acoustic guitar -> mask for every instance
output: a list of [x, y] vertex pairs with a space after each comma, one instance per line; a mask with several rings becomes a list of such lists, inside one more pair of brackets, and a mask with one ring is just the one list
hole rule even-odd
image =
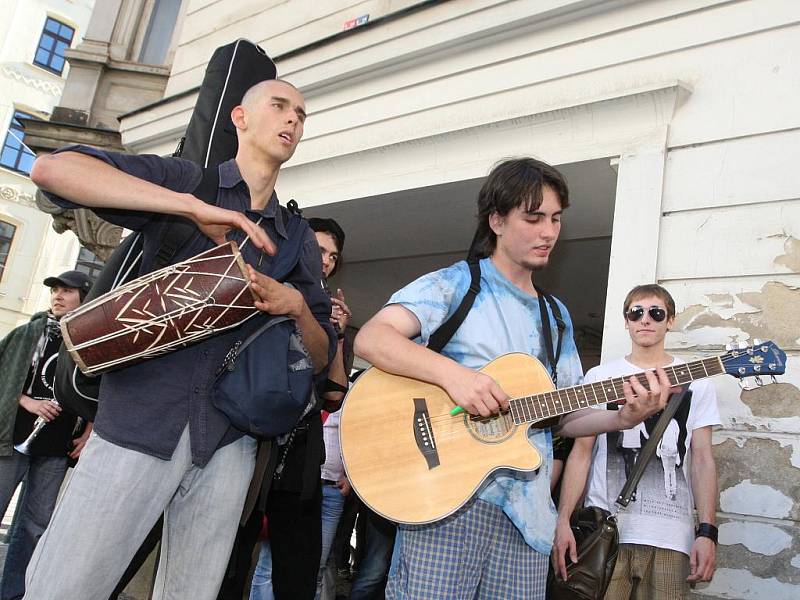
[[[431, 523], [452, 514], [468, 501], [492, 472], [502, 468], [531, 472], [540, 466], [542, 458], [526, 437], [531, 424], [542, 424], [568, 412], [624, 399], [623, 383], [629, 376], [555, 390], [547, 370], [536, 358], [524, 353], [510, 353], [491, 361], [480, 370], [495, 379], [511, 398], [508, 410], [488, 418], [461, 413], [452, 417], [453, 402], [441, 388], [415, 379], [393, 375], [373, 367], [364, 372], [350, 388], [341, 410], [340, 435], [341, 449], [348, 478], [359, 496], [372, 510], [390, 520], [408, 524]], [[764, 384], [759, 376], [781, 375], [785, 370], [786, 354], [771, 341], [733, 350], [721, 355], [664, 368], [672, 385], [685, 385], [699, 379], [725, 374], [740, 378], [755, 376], [757, 385]], [[643, 372], [635, 375], [647, 386]]]

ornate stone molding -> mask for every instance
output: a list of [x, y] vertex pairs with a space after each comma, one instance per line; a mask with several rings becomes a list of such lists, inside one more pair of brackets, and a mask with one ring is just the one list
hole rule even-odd
[[0, 186], [0, 200], [4, 201], [11, 202], [32, 208], [37, 208], [34, 196], [31, 194], [26, 193], [13, 186]]
[[50, 215], [53, 219], [52, 228], [59, 234], [71, 229], [83, 245], [104, 261], [108, 259], [110, 255], [119, 244], [123, 230], [122, 228], [102, 220], [88, 209], [63, 209], [50, 202], [41, 192], [37, 191], [35, 201], [39, 210]]
[[60, 97], [62, 93], [64, 85], [62, 81], [57, 82], [34, 76], [25, 66], [11, 63], [0, 64], [0, 75], [6, 78], [22, 82], [26, 85], [49, 95], [56, 97]]

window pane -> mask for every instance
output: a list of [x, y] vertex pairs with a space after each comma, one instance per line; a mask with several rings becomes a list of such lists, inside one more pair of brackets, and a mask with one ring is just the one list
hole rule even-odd
[[12, 120], [13, 126], [17, 127], [21, 129], [22, 125], [20, 119], [32, 118], [32, 115], [25, 113], [21, 111], [15, 111]]
[[0, 156], [0, 164], [12, 168], [16, 168], [16, 160], [18, 152], [12, 149], [5, 148]]
[[69, 48], [68, 44], [62, 41], [57, 41], [55, 50], [56, 54], [60, 56], [64, 56], [65, 51]]
[[35, 159], [35, 155], [25, 152], [21, 155], [18, 167], [19, 170], [29, 175]]
[[58, 56], [54, 56], [51, 62], [51, 68], [57, 72], [61, 73], [63, 69], [65, 61], [64, 59]]
[[147, 64], [163, 64], [166, 58], [182, 0], [157, 0], [152, 12], [139, 57], [140, 61]]
[[16, 228], [15, 226], [5, 222], [0, 222], [0, 278], [2, 278], [3, 272], [8, 256]]
[[61, 37], [70, 42], [71, 42], [74, 34], [74, 30], [70, 27], [62, 24], [60, 28], [60, 33]]
[[3, 238], [12, 238], [14, 234], [16, 227], [4, 221], [0, 221], [0, 241]]
[[89, 250], [81, 246], [76, 264], [75, 269], [87, 274], [96, 280], [105, 263], [101, 260]]
[[50, 18], [46, 18], [45, 29], [52, 32], [57, 34], [59, 30], [60, 23]]
[[50, 55], [46, 50], [39, 49], [36, 53], [34, 61], [35, 63], [46, 66], [48, 65], [48, 60]]
[[43, 33], [40, 40], [39, 48], [49, 51], [53, 48], [55, 42], [55, 38], [49, 35]]
[[[12, 121], [5, 138], [0, 156], [0, 164], [8, 168], [27, 174], [29, 174], [35, 159], [35, 154], [25, 147], [23, 140], [24, 135], [24, 131], [19, 121], [20, 118], [33, 118], [32, 115], [19, 111], [15, 111]], [[0, 227], [0, 236], [2, 236], [2, 230]]]

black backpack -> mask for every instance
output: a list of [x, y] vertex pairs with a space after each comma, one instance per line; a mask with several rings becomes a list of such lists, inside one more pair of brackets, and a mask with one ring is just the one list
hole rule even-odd
[[[195, 162], [204, 168], [202, 180], [192, 194], [206, 202], [215, 203], [219, 184], [217, 166], [236, 155], [238, 148], [236, 132], [230, 118], [231, 109], [240, 103], [245, 92], [256, 83], [277, 77], [275, 64], [259, 46], [242, 38], [216, 50], [210, 59], [185, 136], [180, 141], [174, 155]], [[135, 233], [126, 237], [111, 255], [84, 301], [89, 301], [146, 272], [159, 269], [169, 265], [177, 252], [197, 230], [195, 225], [187, 219], [165, 215], [155, 215], [161, 225], [154, 236], [148, 236], [147, 247], [141, 234]], [[62, 343], [59, 353], [54, 384], [54, 396], [57, 401], [86, 420], [95, 420], [101, 376], [90, 377], [81, 373]]]

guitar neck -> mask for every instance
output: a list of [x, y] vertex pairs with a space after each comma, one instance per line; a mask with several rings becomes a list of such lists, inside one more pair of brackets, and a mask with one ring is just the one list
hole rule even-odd
[[[608, 379], [601, 381], [513, 399], [509, 402], [512, 418], [516, 424], [530, 423], [555, 417], [584, 408], [595, 406], [624, 399], [623, 383], [630, 380], [629, 376]], [[685, 385], [697, 380], [725, 373], [724, 366], [719, 356], [680, 364], [664, 368], [672, 386]], [[633, 374], [643, 386], [648, 387], [645, 372]]]

